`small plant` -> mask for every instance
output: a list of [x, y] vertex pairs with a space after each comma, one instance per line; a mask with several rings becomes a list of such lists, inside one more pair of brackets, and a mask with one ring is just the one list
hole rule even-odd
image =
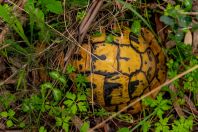
[[89, 128], [90, 127], [89, 122], [84, 122], [80, 129], [80, 132], [87, 132]]
[[64, 102], [65, 105], [69, 108], [70, 108], [71, 113], [73, 114], [77, 114], [77, 111], [81, 112], [85, 112], [87, 111], [87, 107], [86, 96], [87, 95], [81, 94], [80, 93], [76, 95], [77, 94], [73, 94], [69, 92], [67, 92], [66, 95], [67, 100], [65, 101]]
[[15, 32], [17, 32], [20, 37], [24, 40], [29, 47], [33, 47], [32, 46], [29, 41], [24, 32], [24, 30], [21, 22], [12, 12], [12, 8], [10, 7], [6, 4], [4, 5], [0, 5], [0, 16], [3, 20], [4, 21], [12, 28], [13, 28]]
[[190, 117], [186, 119], [183, 117], [182, 116], [179, 120], [175, 120], [174, 123], [173, 125], [172, 123], [172, 131], [175, 132], [190, 132], [191, 131], [193, 126], [193, 122], [192, 117]]
[[76, 17], [77, 21], [82, 21], [86, 14], [86, 12], [84, 11], [80, 11], [78, 12]]
[[11, 109], [10, 109], [7, 111], [0, 112], [0, 119], [5, 118], [6, 122], [6, 126], [9, 128], [14, 126], [15, 124], [13, 123], [19, 121], [14, 117], [15, 113], [15, 111]]
[[47, 131], [44, 126], [42, 126], [39, 128], [39, 132], [47, 132]]
[[147, 98], [143, 100], [144, 104], [153, 108], [154, 108], [154, 112], [161, 120], [163, 113], [164, 115], [165, 111], [169, 110], [171, 108], [171, 104], [172, 104], [170, 100], [164, 99], [163, 100], [162, 94], [159, 94], [156, 99], [157, 100], [150, 99], [152, 98]]
[[3, 106], [3, 109], [9, 109], [11, 104], [14, 103], [15, 103], [16, 99], [16, 96], [8, 92], [4, 92], [4, 94], [2, 95], [0, 95], [0, 103], [2, 108]]
[[70, 126], [69, 122], [71, 119], [71, 117], [70, 116], [66, 116], [61, 118], [57, 117], [56, 118], [56, 125], [57, 127], [61, 127], [67, 132], [69, 131], [69, 126]]
[[49, 12], [56, 13], [54, 14], [59, 14], [63, 13], [63, 11], [62, 4], [60, 0], [38, 0], [38, 4], [37, 2], [38, 6], [40, 4], [42, 8], [43, 11], [46, 11], [46, 13]]
[[[46, 82], [40, 85], [40, 93], [38, 94], [34, 94], [29, 98], [24, 99], [22, 107], [22, 110], [27, 113], [32, 114], [36, 112], [38, 112], [37, 121], [37, 123], [39, 123], [42, 117], [40, 116], [46, 112], [47, 112], [49, 116], [53, 117], [56, 122], [56, 127], [59, 128], [63, 129], [67, 132], [69, 130], [70, 122], [74, 115], [75, 116], [81, 114], [79, 113], [87, 112], [88, 107], [86, 94], [84, 94], [83, 90], [86, 86], [85, 81], [86, 83], [86, 78], [82, 75], [79, 74], [75, 79], [75, 82], [78, 89], [77, 93], [74, 93], [70, 91], [68, 91], [68, 76], [63, 74], [59, 74], [61, 73], [57, 71], [52, 71], [48, 73], [51, 78], [52, 78], [52, 82]], [[67, 73], [71, 74], [75, 70], [70, 64], [68, 68], [67, 66]], [[40, 131], [45, 131], [44, 126], [39, 128]]]
[[[158, 119], [159, 117], [159, 122], [154, 123], [155, 129], [156, 132], [169, 132], [169, 131], [173, 132], [177, 132], [181, 131], [186, 132], [190, 132], [191, 129], [192, 131], [193, 121], [191, 117], [190, 117], [187, 119], [186, 119], [183, 117], [182, 117], [178, 120], [174, 120], [174, 121], [170, 126], [170, 120], [173, 116], [171, 115], [167, 117], [164, 118], [163, 115], [166, 111], [170, 109], [171, 107], [170, 108], [171, 101], [167, 100], [162, 98], [162, 94], [159, 94], [155, 100], [148, 98], [147, 98], [143, 100], [144, 104], [145, 104], [153, 108], [154, 108], [154, 112], [146, 118], [148, 119], [153, 116], [157, 115]], [[142, 129], [144, 132], [148, 132], [151, 127], [152, 129], [152, 126], [150, 122], [145, 120], [147, 119], [145, 118], [141, 123]], [[172, 124], [172, 129], [171, 127]]]
[[161, 118], [158, 123], [157, 121], [155, 124], [155, 131], [158, 132], [169, 132], [170, 130], [169, 126], [167, 124], [169, 120], [169, 118], [163, 118], [165, 119]]

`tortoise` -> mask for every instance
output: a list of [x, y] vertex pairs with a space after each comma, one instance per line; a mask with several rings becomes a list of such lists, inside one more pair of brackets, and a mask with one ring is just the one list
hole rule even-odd
[[[86, 43], [82, 44], [82, 47], [76, 52], [72, 58], [71, 64], [75, 67], [78, 73], [83, 73], [87, 75], [87, 79], [91, 84], [91, 88], [93, 88], [93, 93], [95, 102], [103, 107], [109, 111], [117, 111], [121, 109], [139, 97], [150, 91], [158, 86], [164, 82], [166, 78], [166, 74], [165, 57], [164, 53], [161, 47], [158, 43], [153, 34], [147, 28], [141, 28], [140, 35], [134, 35], [128, 27], [122, 27], [121, 33], [111, 34], [112, 41], [107, 41], [109, 36], [103, 31], [100, 36], [95, 35], [91, 36], [90, 44]], [[141, 102], [140, 101], [126, 111], [130, 113], [135, 113], [140, 112], [143, 106]], [[151, 95], [152, 98], [156, 97], [158, 91]]]

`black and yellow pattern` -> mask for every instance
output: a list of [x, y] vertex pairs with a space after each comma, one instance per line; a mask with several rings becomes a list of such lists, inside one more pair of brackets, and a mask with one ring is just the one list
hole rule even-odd
[[[94, 91], [94, 98], [97, 103], [104, 107], [108, 110], [112, 111], [116, 111], [122, 108], [128, 104], [132, 101], [153, 89], [158, 86], [165, 81], [166, 75], [165, 58], [164, 53], [151, 32], [145, 28], [142, 28], [141, 35], [137, 36], [133, 35], [128, 28], [124, 27], [122, 32], [124, 32], [119, 36], [113, 36], [113, 41], [109, 43], [106, 40], [106, 33], [102, 33], [102, 35], [98, 37], [91, 37], [91, 45], [85, 44], [81, 46], [89, 51], [94, 55], [91, 55], [82, 49], [79, 49], [78, 53], [74, 55], [72, 62], [73, 66], [81, 73], [86, 73]], [[127, 111], [133, 113], [138, 113], [141, 109], [141, 104], [140, 102]], [[156, 93], [151, 96], [155, 97], [157, 93]]]

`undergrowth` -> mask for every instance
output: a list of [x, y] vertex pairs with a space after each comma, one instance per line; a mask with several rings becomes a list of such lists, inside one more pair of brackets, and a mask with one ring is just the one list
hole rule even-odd
[[[93, 113], [93, 104], [91, 107], [87, 87], [88, 89], [86, 76], [82, 74], [78, 74], [75, 78], [72, 84], [70, 77], [75, 70], [72, 65], [68, 65], [64, 74], [62, 71], [65, 62], [59, 61], [59, 57], [70, 45], [69, 39], [61, 36], [57, 31], [64, 32], [64, 29], [74, 29], [82, 21], [86, 14], [86, 8], [90, 1], [84, 0], [75, 0], [71, 1], [67, 0], [62, 1], [58, 0], [29, 0], [24, 6], [24, 16], [28, 21], [24, 21], [13, 9], [17, 5], [5, 3], [0, 5], [0, 16], [3, 22], [9, 27], [10, 31], [5, 40], [0, 46], [10, 45], [4, 48], [0, 52], [0, 57], [2, 57], [7, 67], [4, 75], [0, 76], [0, 127], [3, 123], [2, 129], [25, 129], [23, 130], [35, 129], [40, 132], [53, 131], [75, 131], [76, 127], [74, 123], [74, 118], [77, 117], [83, 121], [79, 130], [85, 132], [90, 128], [97, 124], [96, 118], [105, 118], [114, 114], [106, 111], [102, 108], [96, 108]], [[150, 131], [163, 132], [188, 132], [198, 128], [197, 115], [192, 112], [186, 104], [185, 95], [192, 101], [196, 109], [198, 106], [198, 70], [196, 70], [173, 82], [174, 86], [178, 92], [171, 91], [168, 86], [164, 87], [155, 99], [147, 98], [142, 101], [146, 107], [140, 114], [135, 116], [124, 113], [117, 116], [114, 121], [127, 123], [129, 125], [114, 125], [115, 131], [121, 132], [134, 131], [141, 131], [146, 132]], [[127, 10], [126, 14], [129, 18], [124, 19], [117, 16], [120, 12], [116, 10], [113, 12], [118, 19], [124, 21], [128, 21], [131, 25], [131, 29], [134, 34], [138, 34], [142, 26], [146, 26], [154, 33], [153, 25], [151, 21], [152, 14], [157, 12], [161, 15], [160, 20], [165, 24], [169, 31], [167, 38], [175, 42], [175, 46], [170, 49], [165, 49], [167, 56], [168, 80], [198, 64], [198, 59], [192, 52], [192, 46], [183, 43], [184, 36], [189, 31], [195, 31], [198, 26], [191, 20], [195, 18], [196, 22], [198, 17], [194, 18], [186, 13], [193, 11], [191, 10], [193, 5], [191, 0], [176, 1], [175, 4], [166, 3], [164, 10], [155, 9], [154, 11], [147, 8], [143, 11], [138, 5], [144, 5], [148, 3], [135, 2], [135, 4], [126, 3], [122, 0], [117, 0], [117, 2], [124, 5], [122, 10]], [[174, 101], [178, 103], [186, 115], [181, 117], [177, 115], [173, 105]], [[114, 2], [110, 1], [106, 1], [106, 6], [113, 9], [116, 7]], [[4, 81], [12, 75], [16, 77], [9, 82]], [[113, 40], [109, 34], [106, 40], [110, 42]], [[154, 4], [160, 5], [165, 4], [158, 1]], [[106, 19], [101, 22], [106, 23]], [[112, 18], [111, 14], [109, 17]]]

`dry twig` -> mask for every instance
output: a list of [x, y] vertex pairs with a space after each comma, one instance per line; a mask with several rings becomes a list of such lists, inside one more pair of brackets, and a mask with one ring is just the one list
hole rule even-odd
[[[179, 116], [180, 117], [184, 117], [184, 114], [180, 106], [177, 102], [177, 97], [171, 97], [175, 99], [175, 101], [173, 103], [174, 108], [177, 113]], [[177, 90], [173, 84], [172, 83], [169, 87], [170, 89], [171, 90], [175, 93], [177, 93]]]

